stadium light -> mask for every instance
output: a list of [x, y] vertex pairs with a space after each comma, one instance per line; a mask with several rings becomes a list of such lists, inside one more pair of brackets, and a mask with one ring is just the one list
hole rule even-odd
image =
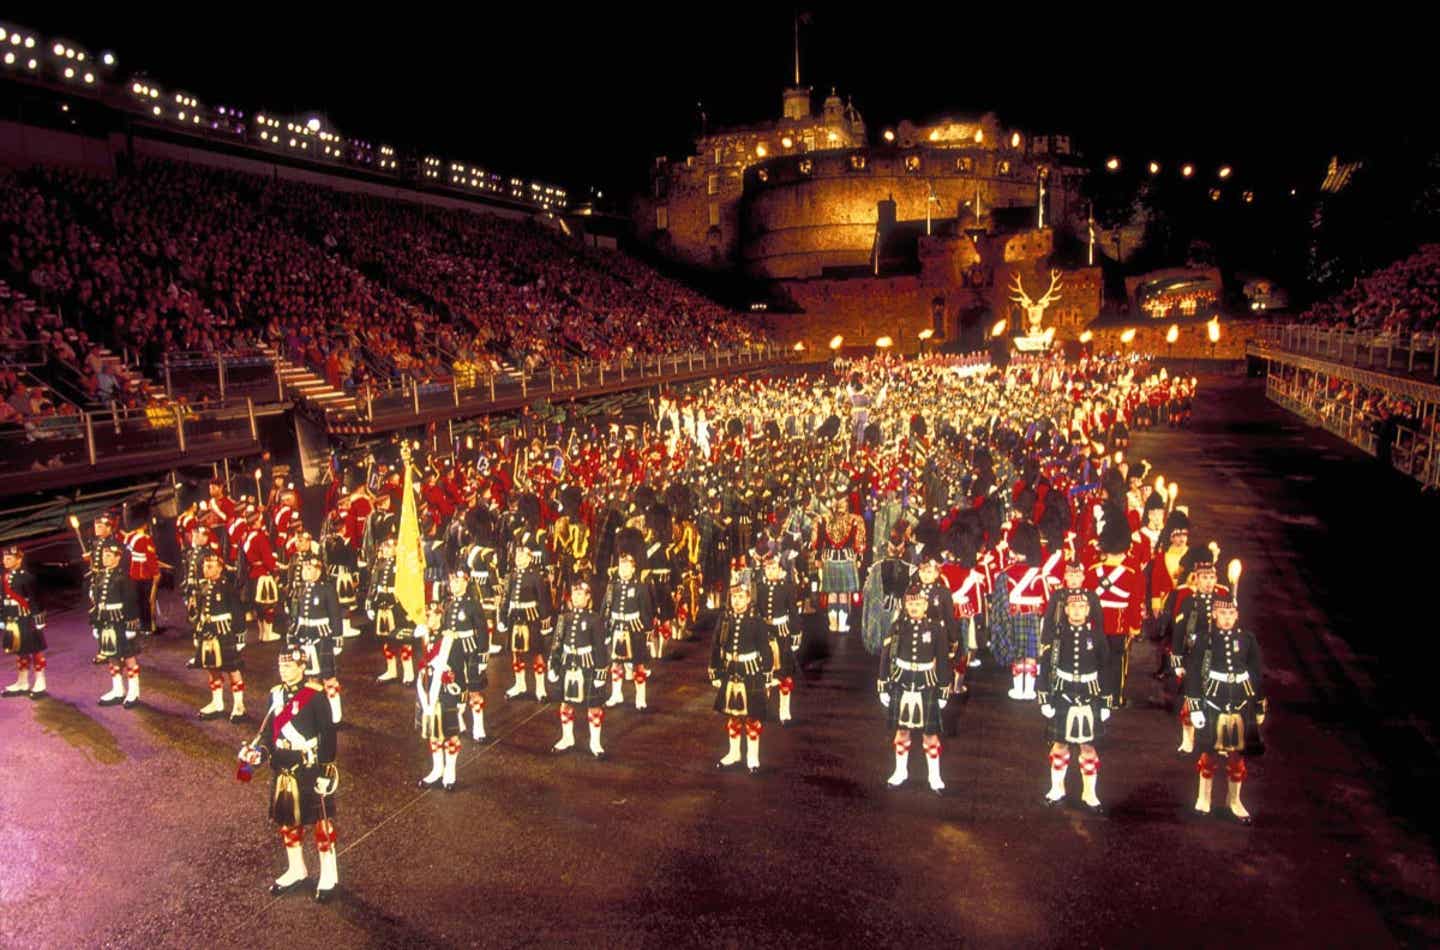
[[1186, 163], [1188, 164], [1183, 165], [1181, 171], [1182, 177], [1189, 178], [1193, 176], [1194, 170], [1193, 165]]
[[895, 140], [895, 135], [894, 131], [890, 129], [886, 129], [883, 134], [884, 140], [888, 143], [893, 143]]
[[1151, 161], [1148, 166], [1148, 169], [1151, 175], [1159, 174], [1160, 166], [1156, 161]]
[[106, 52], [102, 54], [102, 61], [105, 66], [113, 66], [115, 63], [115, 58], [114, 53]]
[[306, 121], [306, 127], [312, 132], [318, 131], [321, 126], [320, 120], [316, 117], [312, 117]]
[[1227, 165], [1228, 166], [1222, 166], [1218, 171], [1218, 177], [1223, 180], [1229, 178], [1233, 171], [1231, 167]]
[[1019, 148], [1021, 143], [1021, 135], [1017, 132], [1013, 132], [1010, 141], [1011, 148]]
[[1118, 158], [1111, 156], [1106, 163], [1106, 167], [1108, 170], [1113, 172], [1119, 169], [1120, 163]]

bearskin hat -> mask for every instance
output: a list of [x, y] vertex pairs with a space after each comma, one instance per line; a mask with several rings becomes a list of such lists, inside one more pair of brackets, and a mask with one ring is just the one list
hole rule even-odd
[[539, 499], [532, 493], [520, 493], [515, 499], [517, 520], [523, 527], [533, 530], [538, 528], [540, 524], [540, 506]]
[[672, 531], [672, 518], [670, 509], [666, 505], [657, 502], [650, 507], [646, 514], [646, 525], [655, 539], [666, 543], [670, 542]]
[[626, 527], [616, 532], [614, 545], [615, 557], [617, 563], [622, 555], [627, 555], [634, 559], [638, 567], [643, 566], [646, 562], [645, 552], [646, 546], [644, 535], [638, 528]]
[[1190, 526], [1189, 517], [1182, 511], [1177, 510], [1170, 513], [1163, 528], [1160, 539], [1160, 545], [1161, 549], [1168, 547], [1172, 534], [1176, 531], [1184, 531], [1188, 533]]
[[1105, 523], [1099, 537], [1100, 546], [1103, 553], [1109, 555], [1126, 553], [1129, 549], [1132, 539], [1123, 509], [1112, 505], [1107, 505], [1105, 511]]
[[1032, 563], [1038, 563], [1042, 558], [1041, 539], [1039, 529], [1034, 525], [1024, 521], [1013, 526], [1009, 541], [1009, 548], [1018, 555], [1022, 555]]

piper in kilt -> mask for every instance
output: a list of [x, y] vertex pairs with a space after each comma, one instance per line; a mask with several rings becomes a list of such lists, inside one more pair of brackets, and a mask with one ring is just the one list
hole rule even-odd
[[92, 570], [88, 587], [92, 632], [99, 645], [96, 661], [107, 663], [112, 681], [111, 689], [100, 698], [99, 705], [106, 706], [121, 704], [126, 708], [133, 708], [138, 701], [140, 687], [138, 658], [140, 647], [137, 637], [140, 617], [136, 585], [121, 568], [123, 549], [119, 542], [111, 538], [106, 538], [93, 545], [92, 554], [98, 555], [99, 567]]
[[773, 634], [751, 607], [751, 593], [748, 584], [732, 578], [729, 609], [723, 612], [717, 623], [708, 669], [710, 681], [717, 690], [714, 710], [727, 718], [729, 752], [717, 762], [717, 768], [726, 769], [738, 764], [741, 758], [741, 736], [747, 738], [746, 763], [751, 775], [759, 772], [759, 742], [768, 713], [765, 685], [769, 676], [779, 664], [779, 647]]
[[38, 605], [36, 579], [23, 565], [23, 551], [18, 545], [9, 545], [3, 551], [3, 570], [0, 574], [0, 632], [4, 641], [4, 653], [16, 655], [17, 680], [0, 694], [6, 697], [28, 695], [32, 700], [46, 696], [45, 615]]
[[1170, 618], [1166, 637], [1171, 649], [1171, 669], [1175, 677], [1182, 742], [1176, 751], [1183, 756], [1193, 753], [1195, 746], [1195, 731], [1184, 699], [1187, 670], [1186, 658], [1193, 649], [1196, 642], [1206, 636], [1213, 628], [1213, 604], [1217, 596], [1228, 596], [1229, 589], [1217, 583], [1216, 562], [1220, 548], [1213, 540], [1206, 551], [1188, 547], [1180, 568], [1187, 582], [1173, 591], [1166, 602], [1166, 616]]
[[552, 683], [561, 683], [561, 700], [559, 711], [562, 735], [552, 748], [553, 752], [562, 752], [575, 746], [574, 729], [575, 710], [577, 706], [586, 708], [590, 739], [589, 750], [596, 759], [603, 759], [606, 754], [600, 741], [605, 710], [602, 701], [609, 663], [609, 640], [602, 617], [591, 610], [592, 602], [589, 581], [576, 579], [569, 590], [570, 609], [560, 615], [555, 626], [548, 676]]
[[817, 520], [812, 533], [812, 546], [820, 565], [820, 592], [827, 611], [829, 629], [833, 632], [848, 632], [850, 628], [850, 611], [857, 601], [861, 590], [859, 567], [866, 548], [866, 527], [863, 519], [851, 511], [849, 491], [839, 490], [833, 498], [828, 519]]
[[544, 702], [546, 698], [545, 681], [546, 661], [545, 641], [553, 611], [548, 586], [536, 565], [540, 553], [534, 546], [534, 533], [526, 532], [517, 536], [513, 555], [514, 567], [508, 579], [498, 608], [497, 631], [509, 636], [515, 682], [505, 695], [508, 701], [525, 693], [527, 665], [533, 668], [535, 676], [535, 696], [537, 701]]
[[365, 614], [374, 625], [375, 634], [381, 643], [382, 653], [386, 661], [386, 671], [375, 678], [378, 684], [391, 683], [402, 677], [403, 685], [412, 685], [415, 676], [413, 657], [413, 624], [395, 595], [395, 537], [387, 536], [379, 543], [377, 560], [370, 572], [365, 601]]
[[[486, 705], [485, 690], [488, 686], [489, 631], [482, 607], [475, 596], [468, 571], [462, 567], [450, 571], [445, 599], [430, 609], [431, 624], [428, 633], [417, 628], [416, 636], [424, 638], [432, 634], [453, 638], [456, 643], [450, 648], [451, 664], [461, 689], [465, 707], [469, 709], [472, 717], [471, 738], [478, 743], [485, 741], [484, 709]], [[458, 712], [463, 733], [464, 707]]]
[[877, 688], [881, 704], [888, 710], [887, 731], [893, 735], [896, 767], [886, 782], [891, 789], [898, 789], [908, 778], [908, 761], [912, 746], [912, 730], [922, 731], [930, 789], [939, 795], [945, 788], [939, 772], [941, 713], [950, 695], [949, 659], [953, 648], [952, 626], [930, 615], [931, 599], [926, 585], [917, 582], [909, 587], [904, 596], [904, 613], [895, 623], [881, 645]]
[[342, 631], [341, 608], [334, 589], [328, 580], [323, 579], [324, 567], [319, 557], [309, 555], [301, 557], [301, 581], [293, 594], [288, 610], [289, 628], [286, 646], [298, 646], [307, 656], [306, 674], [322, 685], [330, 707], [330, 721], [337, 728], [342, 721], [341, 690], [337, 676], [336, 659], [340, 652]]
[[233, 723], [246, 719], [243, 678], [244, 612], [240, 600], [224, 574], [224, 563], [218, 553], [211, 552], [204, 557], [202, 565], [203, 575], [192, 593], [194, 614], [194, 640], [196, 644], [196, 665], [208, 673], [211, 702], [199, 710], [198, 719], [208, 720], [224, 716], [224, 696], [227, 674], [233, 698], [233, 706], [230, 718]]
[[320, 868], [315, 900], [323, 903], [331, 897], [338, 883], [334, 796], [339, 784], [335, 766], [336, 734], [324, 693], [305, 681], [308, 656], [300, 646], [287, 644], [280, 649], [278, 664], [281, 683], [270, 691], [267, 713], [254, 740], [241, 747], [238, 778], [248, 782], [252, 768], [268, 758], [273, 775], [267, 813], [278, 826], [286, 853], [288, 869], [269, 887], [272, 895], [287, 893], [306, 880], [308, 873], [302, 851], [304, 827], [313, 824]]
[[1095, 814], [1103, 809], [1096, 794], [1099, 760], [1096, 747], [1110, 714], [1114, 695], [1108, 644], [1097, 618], [1092, 617], [1092, 591], [1072, 588], [1064, 597], [1064, 620], [1047, 629], [1047, 639], [1041, 646], [1040, 711], [1047, 721], [1046, 736], [1051, 745], [1049, 756], [1051, 787], [1044, 800], [1050, 807], [1063, 801], [1072, 745], [1079, 747], [1083, 806]]
[[[467, 675], [467, 657], [459, 644], [466, 629], [447, 625], [445, 615], [449, 612], [451, 622], [472, 623], [469, 618], [461, 620], [459, 610], [451, 608], [463, 602], [453, 598], [447, 598], [446, 606], [431, 615], [437, 627], [432, 634], [425, 624], [418, 625], [415, 632], [428, 646], [415, 682], [417, 697], [417, 725], [421, 736], [427, 743], [432, 759], [431, 771], [416, 783], [422, 788], [432, 788], [438, 781], [448, 793], [454, 789], [464, 723], [465, 693], [463, 685]], [[468, 586], [468, 578], [461, 575], [461, 588]]]
[[990, 605], [991, 652], [1002, 666], [1009, 665], [1014, 684], [1008, 694], [1014, 700], [1036, 699], [1039, 642], [1044, 612], [1049, 593], [1038, 529], [1032, 524], [1023, 521], [1013, 527], [1008, 547], [1015, 560], [996, 575]]
[[779, 649], [779, 660], [777, 670], [778, 718], [783, 728], [792, 723], [791, 699], [795, 684], [796, 656], [799, 651], [802, 629], [799, 615], [800, 601], [798, 590], [773, 548], [763, 554], [763, 577], [758, 586], [758, 611], [768, 626]]
[[656, 613], [649, 585], [638, 577], [636, 552], [622, 549], [619, 553], [614, 575], [607, 586], [601, 614], [607, 630], [611, 691], [605, 705], [614, 706], [624, 703], [623, 681], [633, 677], [635, 692], [635, 708], [640, 711], [647, 708], [646, 686], [649, 674], [648, 663], [650, 657], [648, 635], [654, 624]]
[[1199, 785], [1194, 811], [1204, 815], [1210, 814], [1212, 783], [1219, 759], [1226, 759], [1227, 803], [1232, 818], [1248, 826], [1253, 820], [1239, 799], [1247, 773], [1245, 756], [1261, 754], [1265, 749], [1259, 730], [1267, 715], [1268, 701], [1264, 694], [1262, 657], [1256, 637], [1238, 625], [1238, 606], [1228, 590], [1215, 593], [1212, 609], [1214, 624], [1207, 633], [1198, 637], [1187, 660], [1186, 703], [1201, 753], [1196, 765]]

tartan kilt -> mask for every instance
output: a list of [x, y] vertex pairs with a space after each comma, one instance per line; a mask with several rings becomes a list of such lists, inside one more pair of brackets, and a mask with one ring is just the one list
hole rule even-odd
[[45, 651], [47, 647], [43, 629], [36, 627], [33, 622], [22, 621], [12, 621], [14, 628], [7, 627], [0, 636], [3, 641], [5, 653], [12, 653], [22, 656]]
[[779, 664], [775, 672], [776, 677], [794, 677], [796, 670], [796, 662], [791, 633], [787, 625], [783, 627], [774, 627], [779, 651]]
[[463, 660], [460, 680], [463, 691], [477, 691], [488, 688], [488, 653], [480, 647], [478, 639], [474, 637], [465, 637], [457, 641], [454, 647], [462, 652]]
[[415, 725], [422, 738], [435, 741], [456, 737], [462, 735], [461, 722], [461, 714], [463, 699], [461, 689], [457, 683], [449, 683], [442, 686], [436, 703], [428, 717], [423, 714], [419, 703], [416, 704]]
[[[98, 655], [106, 659], [127, 658], [140, 655], [141, 651], [140, 639], [138, 635], [127, 636], [126, 624], [123, 620], [114, 624], [107, 622], [102, 626], [95, 628], [99, 633], [99, 642]], [[113, 629], [113, 636], [107, 632]]]
[[324, 774], [324, 768], [319, 765], [294, 764], [289, 775], [294, 781], [294, 798], [287, 794], [283, 798], [278, 794], [282, 771], [289, 771], [273, 767], [269, 813], [271, 820], [282, 826], [294, 824], [295, 810], [298, 806], [299, 825], [312, 825], [323, 818], [333, 819], [336, 815], [335, 795], [321, 796], [314, 791], [316, 780]]
[[1187, 708], [1201, 710], [1205, 716], [1205, 725], [1203, 729], [1197, 729], [1195, 739], [1197, 751], [1212, 751], [1223, 754], [1237, 753], [1252, 757], [1264, 754], [1265, 747], [1256, 718], [1259, 708], [1258, 700], [1251, 698], [1237, 704], [1229, 703], [1218, 705], [1212, 700], [1190, 700]]
[[861, 590], [859, 579], [857, 561], [848, 559], [821, 560], [821, 580], [820, 585], [821, 593], [829, 594], [840, 593], [855, 593]]
[[[728, 672], [721, 675], [721, 685], [718, 689], [713, 709], [718, 713], [727, 716], [743, 716], [743, 718], [769, 722], [769, 717], [765, 673], [733, 677]], [[727, 698], [733, 681], [744, 694], [744, 713], [728, 711]]]
[[627, 644], [622, 627], [628, 626], [624, 621], [611, 624], [609, 639], [612, 663], [650, 664], [651, 660], [647, 630], [629, 631]]
[[[1074, 694], [1052, 693], [1051, 704], [1055, 710], [1055, 715], [1046, 722], [1046, 741], [1050, 743], [1072, 743], [1098, 745], [1106, 730], [1100, 713], [1105, 704], [1099, 695], [1084, 695], [1078, 692]], [[1071, 709], [1082, 710], [1082, 715], [1077, 716], [1077, 731], [1072, 734], [1066, 727], [1071, 722]], [[1088, 732], [1081, 724], [1084, 712], [1088, 712]]]
[[1018, 659], [1025, 657], [1037, 658], [1039, 654], [1039, 637], [1043, 621], [1043, 613], [1009, 615], [994, 626], [990, 643], [991, 652], [999, 663], [1007, 665]]
[[595, 668], [583, 667], [577, 664], [568, 665], [562, 664], [556, 671], [559, 681], [559, 700], [565, 703], [593, 708], [603, 705], [609, 694], [609, 675], [607, 667]]
[[200, 638], [197, 650], [198, 665], [203, 669], [224, 672], [242, 671], [244, 668], [243, 657], [239, 650], [236, 638], [231, 636]]
[[[939, 704], [941, 690], [938, 685], [928, 685], [924, 674], [908, 672], [902, 673], [903, 679], [891, 679], [886, 688], [890, 701], [887, 711], [887, 731], [892, 734], [898, 729], [920, 729], [925, 735], [938, 735], [942, 729], [941, 712]], [[901, 697], [911, 689], [920, 692], [920, 710], [923, 720], [921, 725], [901, 725]]]

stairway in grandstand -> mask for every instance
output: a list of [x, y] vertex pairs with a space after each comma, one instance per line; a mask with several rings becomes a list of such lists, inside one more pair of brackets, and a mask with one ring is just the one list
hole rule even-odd
[[299, 403], [310, 406], [323, 412], [329, 409], [355, 412], [358, 408], [357, 400], [352, 396], [331, 386], [323, 377], [285, 358], [268, 343], [258, 343], [257, 348], [274, 362], [277, 376], [285, 390]]
[[147, 397], [162, 397], [166, 394], [163, 389], [149, 379], [136, 367], [127, 365], [121, 357], [106, 347], [98, 346], [97, 352], [113, 369], [115, 375], [124, 391], [144, 393]]

